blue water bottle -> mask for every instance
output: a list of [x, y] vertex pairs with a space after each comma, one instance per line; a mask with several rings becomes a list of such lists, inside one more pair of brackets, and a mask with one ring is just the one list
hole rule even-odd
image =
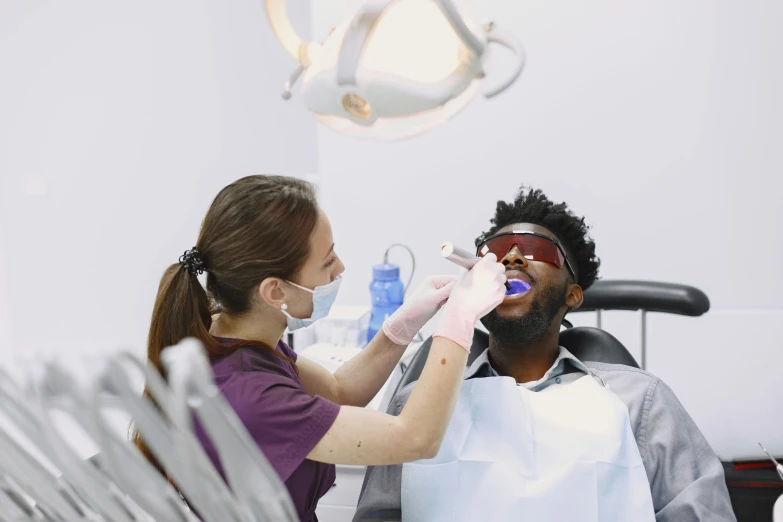
[[372, 302], [372, 312], [368, 330], [367, 342], [371, 341], [381, 328], [386, 318], [396, 311], [403, 302], [404, 292], [404, 286], [400, 279], [400, 269], [398, 265], [387, 263], [373, 265], [373, 280], [370, 287]]

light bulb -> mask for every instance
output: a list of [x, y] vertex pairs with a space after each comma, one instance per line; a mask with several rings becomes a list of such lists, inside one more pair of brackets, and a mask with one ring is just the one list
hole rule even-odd
[[414, 0], [399, 0], [391, 5], [385, 10], [372, 33], [363, 54], [362, 65], [366, 69], [402, 77], [422, 83], [437, 83], [452, 74], [459, 65], [466, 52], [461, 41], [435, 3], [430, 1]]

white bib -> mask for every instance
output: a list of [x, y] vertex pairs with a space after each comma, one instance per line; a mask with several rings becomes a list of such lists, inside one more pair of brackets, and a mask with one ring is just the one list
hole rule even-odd
[[599, 385], [592, 376], [585, 376], [570, 384], [542, 393], [532, 392], [520, 386], [510, 377], [471, 378], [463, 383], [453, 416], [438, 454], [435, 458], [404, 464], [402, 474], [402, 522], [500, 522], [511, 521], [550, 522], [654, 522], [655, 518], [649, 483], [631, 427], [627, 408], [610, 390]]

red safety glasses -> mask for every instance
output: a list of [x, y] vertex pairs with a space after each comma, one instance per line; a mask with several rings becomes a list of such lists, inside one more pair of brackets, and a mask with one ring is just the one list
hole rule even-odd
[[527, 231], [514, 231], [497, 234], [492, 236], [479, 245], [477, 251], [477, 256], [481, 257], [490, 252], [495, 254], [500, 262], [515, 245], [519, 249], [522, 255], [528, 260], [545, 262], [561, 268], [565, 265], [568, 271], [576, 282], [576, 275], [561, 245], [555, 240], [545, 235]]

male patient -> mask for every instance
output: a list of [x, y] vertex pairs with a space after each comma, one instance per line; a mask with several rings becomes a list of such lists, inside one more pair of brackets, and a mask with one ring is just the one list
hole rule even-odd
[[[670, 388], [652, 374], [627, 366], [578, 360], [558, 343], [561, 322], [568, 311], [582, 305], [583, 293], [597, 278], [599, 263], [587, 225], [563, 203], [553, 203], [540, 191], [522, 187], [513, 203], [498, 202], [491, 229], [475, 240], [480, 255], [493, 251], [506, 267], [508, 280], [519, 279], [526, 292], [511, 296], [481, 321], [490, 333], [488, 349], [468, 368], [453, 417], [437, 458], [404, 465], [369, 467], [354, 522], [380, 521], [429, 522], [532, 520], [537, 521], [643, 522], [735, 521], [721, 463]], [[401, 389], [388, 408], [390, 413], [398, 415], [416, 383]]]

